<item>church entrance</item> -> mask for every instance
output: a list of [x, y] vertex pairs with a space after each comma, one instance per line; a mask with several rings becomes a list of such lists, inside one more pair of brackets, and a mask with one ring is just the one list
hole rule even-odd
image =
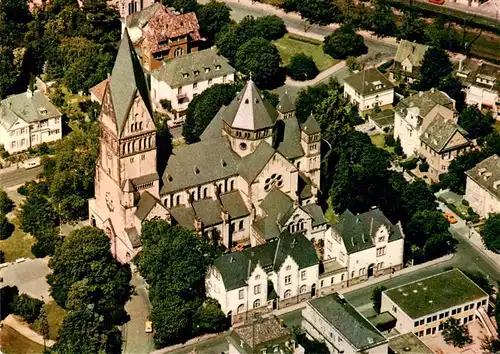
[[373, 276], [374, 270], [374, 265], [373, 263], [369, 265], [367, 273], [368, 277], [369, 277]]

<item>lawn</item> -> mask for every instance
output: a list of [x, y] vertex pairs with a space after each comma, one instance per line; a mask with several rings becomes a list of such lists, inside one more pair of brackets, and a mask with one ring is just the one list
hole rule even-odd
[[[58, 334], [59, 330], [62, 325], [63, 320], [65, 316], [65, 310], [58, 305], [54, 300], [44, 305], [45, 313], [46, 313], [49, 326], [50, 330], [50, 340], [58, 340]], [[36, 320], [31, 327], [34, 331], [41, 334], [40, 327], [40, 321]]]
[[293, 34], [288, 34], [273, 43], [277, 48], [280, 54], [283, 66], [288, 65], [293, 55], [303, 53], [311, 56], [318, 67], [319, 71], [323, 71], [339, 62], [339, 61], [324, 53], [322, 47], [322, 42], [313, 40], [309, 38], [303, 37]]
[[16, 218], [11, 220], [10, 220], [15, 226], [15, 230], [11, 236], [5, 240], [0, 240], [0, 250], [5, 253], [5, 262], [12, 262], [19, 258], [35, 258], [31, 252], [31, 248], [35, 241], [34, 237], [27, 234], [22, 231], [19, 226], [19, 222]]
[[385, 135], [383, 134], [379, 134], [375, 135], [369, 136], [373, 144], [377, 146], [377, 147], [385, 150], [391, 153], [394, 153], [394, 147], [386, 146], [385, 143]]
[[0, 331], [0, 337], [1, 349], [3, 353], [10, 354], [26, 354], [43, 353], [44, 347], [30, 340], [22, 335], [11, 327], [5, 324]]
[[328, 224], [332, 225], [337, 223], [338, 221], [338, 215], [336, 214], [335, 213], [332, 206], [331, 207], [330, 199], [328, 199], [328, 202], [327, 202], [329, 206], [324, 215], [325, 219], [326, 220]]

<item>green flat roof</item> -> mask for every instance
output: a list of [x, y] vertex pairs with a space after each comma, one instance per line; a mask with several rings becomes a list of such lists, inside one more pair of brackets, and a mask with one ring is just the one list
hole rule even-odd
[[412, 319], [416, 319], [434, 313], [488, 296], [484, 291], [458, 269], [453, 269], [446, 272], [387, 290], [384, 293]]

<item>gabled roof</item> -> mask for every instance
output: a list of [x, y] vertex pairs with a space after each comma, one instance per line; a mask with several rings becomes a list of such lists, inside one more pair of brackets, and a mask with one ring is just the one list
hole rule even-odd
[[277, 112], [268, 101], [264, 101], [260, 92], [253, 81], [250, 79], [242, 90], [227, 107], [221, 108], [222, 120], [234, 129], [240, 129], [254, 131], [273, 127], [276, 121], [277, 116]]
[[143, 221], [154, 207], [157, 203], [158, 204], [162, 207], [163, 207], [161, 203], [161, 202], [148, 192], [147, 191], [143, 193], [142, 193], [137, 206], [137, 211], [136, 209], [135, 216], [140, 219], [139, 220]]
[[320, 206], [316, 204], [308, 204], [301, 207], [301, 208], [309, 214], [312, 218], [312, 225], [313, 227], [325, 224], [326, 222], [325, 217], [324, 219], [324, 214]]
[[106, 88], [107, 85], [109, 81], [109, 77], [107, 78], [96, 85], [89, 89], [89, 92], [95, 96], [101, 104], [103, 100]]
[[315, 118], [312, 113], [311, 113], [307, 119], [301, 126], [302, 131], [306, 134], [308, 135], [312, 135], [321, 132], [321, 128], [319, 124]]
[[177, 224], [190, 230], [195, 230], [194, 224], [196, 216], [192, 207], [187, 207], [183, 205], [177, 205], [179, 206], [171, 207], [170, 211], [172, 218]]
[[465, 172], [468, 177], [470, 178], [480, 186], [488, 191], [498, 199], [500, 199], [500, 160], [499, 156], [495, 154], [487, 158], [480, 162], [473, 168]]
[[404, 40], [401, 40], [398, 47], [394, 60], [396, 62], [402, 63], [406, 59], [408, 58], [410, 62], [413, 66], [421, 66], [422, 64], [425, 53], [430, 46]]
[[357, 252], [374, 247], [373, 239], [376, 233], [382, 225], [387, 226], [389, 233], [389, 242], [391, 242], [403, 238], [403, 234], [399, 225], [393, 225], [379, 209], [373, 209], [364, 213], [355, 215], [347, 209], [340, 217], [338, 223], [332, 226], [333, 229], [339, 233], [343, 240], [343, 242], [348, 254]]
[[238, 171], [241, 177], [243, 177], [247, 182], [252, 183], [258, 175], [266, 165], [271, 158], [276, 152], [266, 141], [261, 141], [254, 152], [242, 158], [239, 164]]
[[125, 29], [115, 61], [108, 87], [110, 91], [114, 109], [118, 134], [120, 136], [124, 128], [132, 104], [137, 92], [140, 95], [152, 117], [153, 112], [151, 106], [148, 86], [141, 66], [129, 37], [127, 29]]
[[134, 227], [132, 228], [128, 228], [124, 229], [125, 232], [133, 248], [137, 248], [141, 246], [141, 239], [139, 234], [136, 228]]
[[229, 63], [227, 59], [221, 56], [216, 51], [214, 47], [208, 49], [189, 53], [189, 54], [176, 57], [164, 61], [163, 65], [153, 71], [151, 75], [159, 81], [165, 82], [169, 87], [174, 88], [183, 86], [216, 78], [235, 73], [236, 71]]
[[162, 9], [162, 4], [159, 2], [155, 2], [155, 3], [141, 10], [141, 11], [130, 14], [126, 19], [126, 24], [127, 28], [135, 27], [139, 27], [141, 28], [145, 26], [149, 20], [154, 14], [158, 10]]
[[282, 345], [291, 340], [292, 336], [291, 330], [281, 325], [281, 324], [276, 316], [270, 316], [272, 317], [258, 319], [251, 323], [234, 328], [230, 338], [234, 338], [234, 345], [239, 349], [237, 350], [243, 349], [245, 353], [255, 353], [261, 348], [269, 347], [280, 344]]
[[289, 160], [304, 156], [304, 152], [301, 145], [301, 133], [299, 125], [297, 118], [294, 116], [283, 120], [283, 133], [282, 140], [279, 144], [277, 150], [284, 156]]
[[445, 118], [439, 114], [438, 114], [427, 127], [426, 129], [420, 137], [420, 140], [437, 152], [440, 153], [445, 150], [452, 149], [459, 146], [447, 146], [448, 143], [456, 133], [461, 134], [466, 139], [467, 143], [458, 145], [463, 146], [471, 143], [467, 137], [468, 133], [456, 123], [453, 121]]
[[219, 197], [223, 207], [228, 213], [232, 219], [236, 219], [245, 216], [249, 215], [249, 211], [243, 200], [239, 191], [235, 190], [227, 193], [222, 194], [221, 193]]
[[445, 93], [441, 91], [437, 90], [433, 89], [423, 92], [418, 93], [402, 99], [396, 106], [395, 109], [396, 112], [401, 112], [406, 109], [413, 107], [419, 108], [421, 117], [425, 117], [436, 105], [441, 105], [451, 110], [455, 109], [454, 108], [454, 101]]
[[281, 191], [278, 187], [274, 187], [268, 194], [260, 204], [260, 208], [263, 209], [267, 216], [277, 223], [283, 226], [292, 214], [294, 210], [294, 203], [292, 199], [286, 194]]
[[394, 88], [394, 84], [383, 74], [375, 68], [370, 68], [352, 75], [346, 78], [344, 82], [354, 88], [358, 92], [362, 95], [366, 95], [373, 94], [384, 91]]
[[313, 245], [306, 237], [301, 234], [290, 234], [285, 231], [281, 236], [262, 245], [246, 249], [241, 252], [235, 252], [226, 254], [215, 260], [214, 267], [220, 272], [226, 291], [233, 290], [244, 286], [248, 278], [258, 264], [267, 271], [278, 271], [287, 257], [290, 256], [297, 264], [300, 270], [318, 264], [319, 262], [316, 251]]
[[464, 82], [464, 84], [477, 86], [486, 89], [500, 92], [500, 66], [475, 59], [467, 58], [454, 65], [456, 76]]
[[291, 112], [295, 110], [295, 105], [286, 90], [279, 98], [279, 100], [278, 104], [276, 108], [278, 112], [285, 113]]

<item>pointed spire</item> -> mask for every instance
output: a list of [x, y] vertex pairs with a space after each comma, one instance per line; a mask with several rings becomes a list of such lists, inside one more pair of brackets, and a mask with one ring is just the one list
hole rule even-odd
[[321, 132], [321, 129], [317, 121], [314, 116], [311, 111], [311, 113], [306, 122], [301, 125], [301, 128], [304, 133], [308, 135], [312, 135]]

